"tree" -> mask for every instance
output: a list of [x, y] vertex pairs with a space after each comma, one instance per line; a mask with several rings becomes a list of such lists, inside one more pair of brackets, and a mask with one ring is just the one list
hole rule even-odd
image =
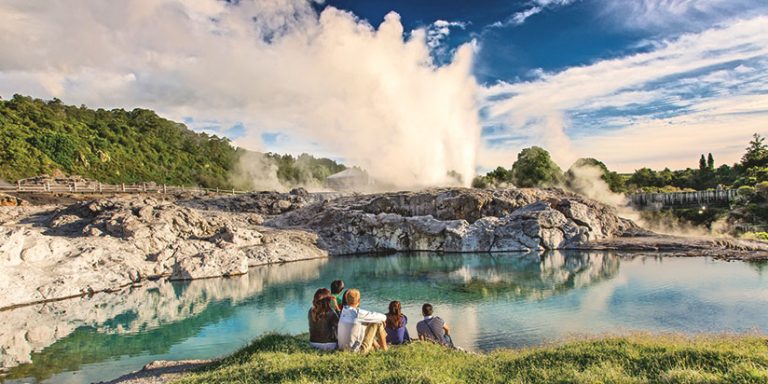
[[714, 164], [714, 159], [712, 153], [709, 153], [707, 159], [707, 168], [711, 171], [713, 171], [715, 169]]
[[518, 155], [517, 159], [512, 167], [512, 176], [514, 184], [519, 187], [540, 187], [553, 186], [559, 184], [563, 181], [563, 174], [558, 165], [553, 162], [548, 152], [542, 148], [534, 146], [532, 147], [523, 149]]
[[592, 168], [598, 170], [600, 173], [600, 179], [604, 180], [613, 193], [625, 192], [626, 188], [624, 180], [618, 173], [610, 171], [604, 163], [594, 158], [581, 158], [576, 160], [565, 174], [565, 181], [567, 186], [573, 188], [579, 176], [583, 176], [583, 172], [579, 171], [588, 168]]
[[657, 172], [649, 168], [645, 167], [635, 171], [629, 179], [630, 183], [634, 185], [638, 188], [649, 187], [662, 187], [665, 185], [662, 179]]
[[764, 142], [764, 138], [759, 135], [760, 134], [755, 133], [746, 150], [746, 151], [741, 160], [742, 164], [746, 169], [757, 166], [768, 166], [768, 147]]
[[704, 155], [702, 154], [699, 161], [699, 170], [703, 171], [707, 169], [707, 162]]
[[494, 170], [486, 174], [487, 180], [494, 184], [508, 183], [512, 183], [513, 179], [512, 171], [500, 166]]

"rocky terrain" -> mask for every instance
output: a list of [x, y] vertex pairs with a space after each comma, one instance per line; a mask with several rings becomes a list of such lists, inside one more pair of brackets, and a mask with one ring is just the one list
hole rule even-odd
[[0, 308], [115, 290], [149, 280], [162, 279], [182, 280], [245, 274], [250, 266], [346, 254], [399, 251], [495, 252], [563, 249], [637, 249], [708, 253], [728, 257], [768, 257], [768, 247], [763, 243], [680, 238], [657, 236], [618, 216], [612, 207], [558, 189], [523, 189], [491, 190], [452, 188], [413, 192], [401, 192], [365, 195], [310, 194], [300, 188], [285, 194], [270, 192], [231, 196], [156, 195], [114, 196], [100, 199], [69, 202], [65, 205], [19, 205], [0, 209]]
[[245, 274], [250, 266], [305, 259], [326, 257], [327, 253], [316, 246], [317, 235], [301, 230], [278, 230], [262, 226], [261, 210], [231, 213], [215, 209], [203, 210], [187, 206], [184, 199], [134, 196], [79, 202], [65, 207], [39, 206], [5, 207], [0, 213], [0, 292], [0, 308], [113, 290], [150, 279], [167, 278], [174, 280], [182, 280]]
[[265, 221], [266, 225], [284, 229], [299, 228], [310, 230], [319, 236], [319, 245], [334, 255], [390, 251], [497, 252], [579, 248], [592, 242], [644, 231], [630, 221], [617, 216], [614, 208], [556, 189], [520, 189], [498, 190], [463, 189], [443, 189], [419, 192], [405, 192], [341, 197], [324, 203], [308, 205]]

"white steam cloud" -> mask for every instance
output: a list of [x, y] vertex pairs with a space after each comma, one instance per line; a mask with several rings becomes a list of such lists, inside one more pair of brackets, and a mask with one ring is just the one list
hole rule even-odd
[[449, 171], [457, 171], [467, 183], [473, 178], [480, 133], [476, 101], [477, 86], [471, 72], [474, 46], [468, 43], [458, 48], [449, 64], [437, 67], [432, 61], [424, 28], [405, 34], [398, 15], [391, 12], [377, 28], [347, 12], [328, 7], [319, 15], [307, 1], [279, 0], [242, 1], [235, 4], [211, 0], [129, 0], [117, 2], [78, 0], [35, 2], [12, 0], [0, 3], [0, 67], [0, 95], [18, 93], [61, 98], [64, 102], [99, 107], [148, 107], [174, 119], [189, 117], [201, 121], [216, 121], [226, 127], [241, 122], [247, 132], [236, 144], [253, 149], [262, 148], [261, 133], [282, 132], [306, 146], [314, 146], [343, 158], [346, 163], [363, 167], [375, 178], [400, 186], [421, 186], [445, 183]]

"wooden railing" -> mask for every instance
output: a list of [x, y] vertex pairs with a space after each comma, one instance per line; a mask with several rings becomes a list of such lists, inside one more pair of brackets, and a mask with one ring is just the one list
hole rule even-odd
[[14, 186], [0, 186], [0, 192], [29, 193], [78, 193], [87, 194], [110, 193], [176, 193], [180, 192], [195, 193], [205, 193], [228, 194], [234, 195], [251, 193], [253, 191], [242, 191], [234, 189], [207, 188], [197, 187], [158, 185], [153, 183], [131, 184], [119, 184], [117, 185], [91, 182], [87, 183], [81, 183], [74, 182], [66, 184], [57, 184], [53, 183], [37, 184], [17, 184]]
[[630, 195], [630, 200], [633, 206], [640, 208], [645, 208], [658, 209], [668, 207], [676, 207], [718, 205], [725, 205], [737, 198], [738, 194], [736, 189], [721, 190], [713, 190], [685, 192], [659, 193], [639, 193]]

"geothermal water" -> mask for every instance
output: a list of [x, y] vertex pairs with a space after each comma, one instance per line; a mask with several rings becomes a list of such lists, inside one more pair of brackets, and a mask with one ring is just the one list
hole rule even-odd
[[362, 290], [362, 307], [384, 312], [390, 300], [400, 300], [409, 319], [408, 329], [414, 337], [421, 304], [430, 302], [451, 327], [455, 344], [470, 350], [484, 351], [502, 347], [529, 346], [586, 335], [612, 334], [638, 331], [694, 333], [698, 332], [768, 332], [768, 264], [717, 261], [709, 258], [663, 258], [656, 254], [634, 254], [626, 256], [603, 252], [552, 253], [548, 254], [486, 254], [440, 255], [433, 253], [368, 257], [340, 257], [253, 268], [247, 276], [202, 280], [185, 283], [151, 282], [119, 294], [104, 294], [0, 312], [0, 362], [8, 372], [2, 382], [85, 383], [109, 379], [136, 370], [152, 360], [215, 358], [231, 353], [258, 336], [270, 332], [297, 334], [307, 332], [307, 313], [314, 291], [338, 278]]

